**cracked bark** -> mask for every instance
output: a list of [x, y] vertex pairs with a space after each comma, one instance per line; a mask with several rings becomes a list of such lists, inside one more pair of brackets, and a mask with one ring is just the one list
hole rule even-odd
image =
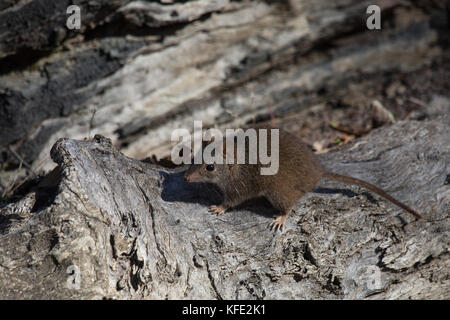
[[[315, 299], [319, 298], [342, 299], [364, 298], [371, 299], [449, 299], [449, 233], [450, 191], [448, 183], [450, 151], [450, 117], [446, 115], [433, 120], [401, 122], [375, 131], [335, 152], [319, 156], [324, 165], [333, 171], [345, 173], [376, 183], [423, 214], [424, 220], [415, 221], [410, 215], [386, 201], [360, 188], [323, 180], [315, 191], [298, 201], [288, 219], [285, 232], [272, 233], [266, 228], [274, 211], [263, 199], [251, 201], [232, 210], [220, 218], [209, 215], [207, 205], [219, 200], [217, 194], [210, 186], [186, 184], [182, 179], [183, 168], [169, 169], [127, 157], [114, 148], [110, 140], [98, 135], [92, 140], [59, 139], [53, 147], [51, 155], [58, 167], [34, 190], [22, 199], [0, 210], [0, 298], [59, 298], [174, 299], [283, 299], [290, 298]], [[68, 266], [77, 266], [81, 273], [81, 287], [76, 289], [67, 288]], [[46, 194], [51, 201], [42, 201], [37, 209], [33, 210], [40, 188], [52, 186], [53, 194]]]
[[[278, 118], [287, 117], [313, 106], [342, 100], [356, 91], [366, 93], [383, 90], [379, 85], [403, 77], [408, 78], [411, 71], [423, 69], [423, 75], [433, 63], [439, 64], [448, 48], [448, 18], [442, 1], [379, 1], [383, 11], [383, 32], [366, 30], [366, 7], [375, 2], [354, 0], [243, 1], [212, 0], [177, 2], [167, 5], [158, 0], [151, 3], [125, 0], [76, 1], [83, 13], [81, 31], [67, 30], [65, 9], [73, 1], [33, 0], [11, 2], [0, 7], [0, 148], [6, 150], [3, 156], [9, 167], [18, 168], [20, 161], [8, 148], [18, 154], [38, 172], [51, 170], [53, 164], [48, 155], [51, 147], [58, 138], [66, 136], [82, 140], [89, 132], [107, 134], [129, 157], [142, 158], [155, 154], [160, 158], [168, 155], [171, 146], [168, 139], [159, 140], [178, 126], [187, 127], [193, 118], [202, 119], [206, 125], [235, 126], [257, 119], [269, 119], [272, 113]], [[416, 117], [431, 117], [425, 110]], [[398, 107], [396, 111], [403, 117], [404, 108]], [[444, 86], [442, 95], [448, 95], [448, 89]], [[92, 122], [93, 108], [96, 112]]]
[[[82, 8], [82, 30], [74, 32], [65, 29], [65, 9], [72, 1], [29, 0], [0, 5], [0, 159], [9, 170], [0, 171], [0, 188], [19, 172], [20, 157], [38, 174], [59, 166], [25, 197], [0, 209], [0, 298], [196, 298], [308, 298], [449, 298], [448, 256], [449, 168], [448, 117], [438, 116], [448, 114], [448, 16], [441, 0], [382, 1], [383, 31], [369, 32], [365, 27], [365, 8], [374, 1], [345, 0], [253, 1], [184, 1], [168, 5], [156, 1], [148, 4], [135, 1], [76, 1]], [[193, 119], [202, 119], [207, 126], [234, 127], [253, 121], [266, 121], [274, 115], [287, 130], [300, 130], [299, 123], [319, 121], [305, 113], [322, 106], [319, 118], [341, 109], [346, 119], [349, 104], [359, 106], [392, 95], [391, 111], [401, 120], [411, 110], [397, 101], [411, 97], [424, 104], [410, 118], [426, 122], [403, 122], [380, 130], [335, 153], [321, 156], [328, 168], [376, 183], [426, 215], [424, 222], [412, 222], [409, 215], [365, 190], [325, 181], [296, 205], [283, 234], [271, 234], [266, 228], [274, 211], [261, 199], [239, 207], [219, 218], [210, 216], [205, 208], [220, 198], [215, 189], [201, 185], [188, 187], [182, 182], [181, 173], [122, 156], [104, 137], [78, 142], [91, 132], [107, 135], [126, 156], [139, 159], [155, 154], [160, 158], [168, 154], [170, 133], [177, 127], [190, 127]], [[81, 271], [81, 288], [77, 290], [67, 288], [69, 266], [78, 266]], [[419, 78], [420, 89], [390, 94], [392, 85], [409, 88], [405, 79]], [[348, 98], [356, 93], [365, 96], [362, 100]]]

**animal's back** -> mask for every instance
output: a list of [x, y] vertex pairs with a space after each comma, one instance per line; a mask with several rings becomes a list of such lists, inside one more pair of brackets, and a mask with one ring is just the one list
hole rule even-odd
[[[271, 188], [286, 189], [286, 191], [293, 188], [300, 189], [306, 193], [313, 189], [317, 182], [321, 179], [323, 171], [322, 167], [317, 159], [310, 149], [298, 138], [294, 135], [280, 129], [279, 132], [279, 168], [277, 174], [270, 176], [262, 176], [266, 188]], [[270, 145], [269, 143], [268, 149], [270, 149]]]

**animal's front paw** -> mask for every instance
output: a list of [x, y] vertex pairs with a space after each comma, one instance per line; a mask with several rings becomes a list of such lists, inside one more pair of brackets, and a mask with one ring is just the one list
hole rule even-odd
[[276, 232], [278, 230], [282, 231], [287, 217], [287, 215], [283, 215], [279, 216], [269, 224], [269, 228], [272, 230]]
[[223, 205], [221, 205], [215, 206], [217, 205], [213, 205], [209, 207], [209, 212], [213, 213], [212, 214], [221, 215], [229, 208]]

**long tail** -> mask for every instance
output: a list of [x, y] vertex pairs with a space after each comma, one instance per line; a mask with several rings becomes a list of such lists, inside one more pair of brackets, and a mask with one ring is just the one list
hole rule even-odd
[[337, 181], [356, 185], [364, 187], [374, 192], [390, 201], [396, 205], [413, 214], [416, 218], [421, 219], [422, 217], [415, 211], [406, 205], [391, 196], [386, 192], [380, 188], [374, 185], [359, 179], [348, 176], [338, 174], [329, 172], [324, 172], [323, 177], [333, 180]]

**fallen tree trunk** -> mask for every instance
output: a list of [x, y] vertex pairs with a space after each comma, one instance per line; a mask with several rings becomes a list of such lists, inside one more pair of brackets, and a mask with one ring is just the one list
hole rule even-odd
[[[21, 163], [26, 163], [35, 173], [46, 172], [54, 165], [48, 155], [51, 147], [59, 137], [65, 136], [77, 139], [98, 133], [108, 136], [126, 155], [136, 158], [144, 158], [154, 154], [159, 157], [167, 156], [171, 146], [167, 138], [172, 130], [178, 126], [187, 127], [194, 119], [202, 119], [206, 125], [239, 126], [248, 121], [269, 119], [273, 115], [285, 126], [284, 119], [314, 106], [328, 105], [315, 121], [319, 127], [326, 121], [346, 120], [348, 115], [377, 100], [384, 102], [386, 96], [390, 97], [389, 110], [402, 120], [411, 110], [420, 110], [417, 117], [430, 118], [429, 112], [407, 101], [410, 96], [427, 106], [433, 95], [448, 96], [448, 71], [439, 76], [440, 70], [448, 70], [448, 56], [448, 20], [443, 2], [436, 0], [391, 0], [387, 1], [357, 0], [234, 1], [222, 0], [180, 1], [76, 1], [81, 9], [81, 30], [66, 29], [66, 9], [74, 1], [32, 0], [28, 1], [10, 1], [0, 6], [0, 161], [9, 172], [0, 172], [1, 183], [6, 188]], [[381, 7], [382, 30], [367, 30], [367, 6], [377, 4]], [[417, 80], [420, 88], [405, 92], [409, 87], [407, 80], [430, 74], [430, 67], [433, 75], [426, 79]], [[314, 122], [301, 115], [294, 122], [298, 124]], [[336, 109], [343, 111], [341, 117], [331, 116]], [[416, 76], [409, 74], [418, 69]]]
[[0, 216], [0, 298], [73, 299], [109, 298], [184, 299], [312, 299], [316, 298], [423, 299], [449, 299], [449, 217], [450, 207], [449, 170], [450, 148], [449, 115], [430, 121], [408, 121], [378, 130], [338, 151], [322, 156], [321, 160], [326, 167], [336, 172], [344, 172], [379, 185], [423, 214], [424, 219], [418, 221], [383, 199], [373, 197], [364, 190], [323, 180], [317, 189], [298, 202], [288, 220], [286, 230], [281, 233], [272, 233], [267, 228], [274, 210], [264, 201], [254, 200], [219, 217], [207, 213], [207, 205], [219, 199], [220, 195], [207, 185], [183, 183], [181, 168], [171, 170], [124, 156], [113, 147], [110, 140], [98, 135], [92, 140], [59, 139], [52, 148], [51, 155], [58, 167], [40, 183], [38, 188], [19, 201], [2, 208]]

